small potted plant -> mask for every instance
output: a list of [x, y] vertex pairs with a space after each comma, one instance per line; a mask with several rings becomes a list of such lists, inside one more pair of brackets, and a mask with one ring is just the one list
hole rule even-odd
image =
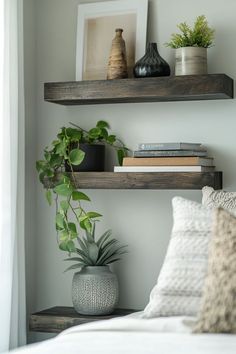
[[[96, 241], [95, 238], [95, 222], [99, 220], [102, 215], [94, 211], [86, 211], [81, 203], [85, 202], [89, 202], [90, 198], [84, 193], [79, 190], [74, 168], [80, 166], [85, 158], [86, 154], [81, 148], [80, 143], [86, 141], [90, 143], [95, 141], [104, 142], [112, 146], [116, 149], [120, 163], [128, 150], [120, 140], [115, 144], [117, 141], [115, 135], [109, 135], [107, 131], [108, 125], [105, 121], [99, 121], [96, 126], [87, 133], [81, 127], [71, 128], [63, 127], [57, 135], [50, 148], [45, 148], [44, 153], [44, 159], [36, 162], [36, 167], [39, 174], [39, 179], [46, 189], [46, 197], [50, 206], [53, 201], [53, 195], [55, 200], [56, 211], [55, 222], [57, 234], [57, 242], [59, 247], [63, 252], [67, 252], [69, 256], [69, 260], [76, 260], [76, 264], [69, 268], [71, 269], [82, 268], [81, 272], [74, 276], [73, 281], [73, 301], [75, 308], [84, 314], [104, 314], [112, 311], [117, 302], [118, 292], [117, 278], [108, 268], [108, 264], [112, 263], [119, 260], [121, 254], [125, 253], [123, 246], [119, 246], [117, 240], [111, 238], [111, 231], [107, 232]], [[87, 279], [87, 285], [86, 289], [82, 288], [83, 281], [81, 279]], [[81, 306], [81, 298], [78, 293], [79, 288], [85, 302]], [[97, 285], [97, 287], [89, 287], [90, 281]], [[109, 285], [100, 279], [109, 279]], [[108, 296], [108, 288], [111, 293], [113, 297]], [[83, 232], [86, 232], [86, 238], [82, 236]], [[67, 172], [65, 166], [69, 169], [70, 173]]]
[[215, 30], [209, 27], [206, 17], [204, 15], [198, 16], [192, 29], [186, 22], [181, 23], [177, 26], [181, 32], [177, 34], [172, 34], [171, 41], [165, 45], [175, 49], [175, 56], [176, 60], [175, 69], [175, 75], [194, 75], [207, 74], [207, 49], [213, 45]]
[[[125, 157], [128, 150], [120, 139], [119, 139], [113, 134], [109, 134], [109, 130], [110, 128], [107, 122], [103, 121], [98, 121], [96, 126], [87, 131], [75, 124], [71, 123], [71, 125], [75, 127], [75, 129], [69, 128], [65, 131], [61, 132], [61, 139], [63, 138], [67, 145], [70, 139], [70, 142], [69, 150], [78, 148], [85, 153], [83, 161], [78, 165], [73, 165], [74, 171], [97, 171], [97, 172], [105, 170], [105, 149], [106, 145], [112, 146], [117, 152], [118, 160], [121, 165], [124, 155]], [[66, 170], [71, 171], [70, 165], [66, 162]]]
[[78, 256], [69, 258], [64, 261], [70, 261], [77, 262], [66, 270], [73, 270], [81, 267], [81, 270], [73, 275], [72, 290], [72, 300], [74, 308], [78, 313], [86, 315], [106, 315], [112, 313], [117, 305], [119, 292], [118, 287], [118, 281], [116, 275], [110, 270], [109, 266], [110, 264], [120, 260], [121, 255], [126, 254], [126, 246], [121, 246], [117, 240], [111, 237], [111, 230], [106, 231], [97, 241], [95, 235], [95, 221], [93, 224], [92, 232], [86, 231], [86, 237], [79, 236], [77, 240], [80, 248], [76, 248], [75, 252]]

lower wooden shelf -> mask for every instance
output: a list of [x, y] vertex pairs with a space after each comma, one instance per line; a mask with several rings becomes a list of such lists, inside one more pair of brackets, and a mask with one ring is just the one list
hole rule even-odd
[[137, 310], [123, 309], [116, 309], [113, 314], [108, 315], [104, 316], [87, 316], [78, 314], [72, 307], [54, 307], [52, 308], [35, 313], [30, 316], [29, 327], [30, 330], [36, 332], [59, 333], [66, 329], [76, 325], [79, 325], [95, 321], [112, 319], [113, 318], [125, 316], [138, 311]]
[[[129, 189], [170, 190], [170, 189], [177, 190], [200, 190], [205, 186], [209, 186], [215, 189], [222, 189], [222, 172], [170, 172], [166, 173], [162, 172], [154, 173], [125, 173], [103, 172], [76, 172], [74, 174], [76, 182], [79, 188], [84, 189]], [[44, 185], [48, 186], [47, 181]], [[72, 175], [69, 172], [68, 175]]]

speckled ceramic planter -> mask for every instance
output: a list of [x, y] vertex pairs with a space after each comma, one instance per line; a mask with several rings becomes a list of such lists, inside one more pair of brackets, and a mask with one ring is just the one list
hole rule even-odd
[[176, 76], [181, 75], [200, 75], [207, 74], [207, 48], [197, 47], [182, 47], [184, 48], [180, 48], [176, 49], [176, 53], [175, 57], [176, 59], [175, 70], [175, 74]]
[[89, 266], [81, 269], [81, 271], [74, 274], [72, 285], [72, 299], [73, 305], [76, 311], [81, 314], [86, 315], [104, 315], [112, 313], [117, 306], [119, 293], [118, 286], [118, 281], [116, 275], [110, 270], [108, 266]]

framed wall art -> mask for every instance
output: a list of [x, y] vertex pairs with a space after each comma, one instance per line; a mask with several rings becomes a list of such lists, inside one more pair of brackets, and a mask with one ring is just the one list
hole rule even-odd
[[117, 1], [110, 1], [97, 3], [83, 4], [79, 4], [78, 9], [77, 41], [76, 62], [76, 81], [87, 80], [102, 80], [106, 79], [107, 69], [112, 40], [114, 38], [116, 28], [123, 28], [123, 37], [126, 43], [126, 49], [129, 77], [132, 77], [132, 70], [135, 62], [145, 54], [147, 26], [148, 0], [119, 0]]

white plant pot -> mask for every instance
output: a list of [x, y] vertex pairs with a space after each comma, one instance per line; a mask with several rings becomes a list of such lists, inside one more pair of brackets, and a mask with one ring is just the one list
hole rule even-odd
[[200, 75], [207, 74], [207, 48], [197, 47], [181, 47], [183, 48], [177, 48], [176, 50], [175, 76], [182, 75]]

